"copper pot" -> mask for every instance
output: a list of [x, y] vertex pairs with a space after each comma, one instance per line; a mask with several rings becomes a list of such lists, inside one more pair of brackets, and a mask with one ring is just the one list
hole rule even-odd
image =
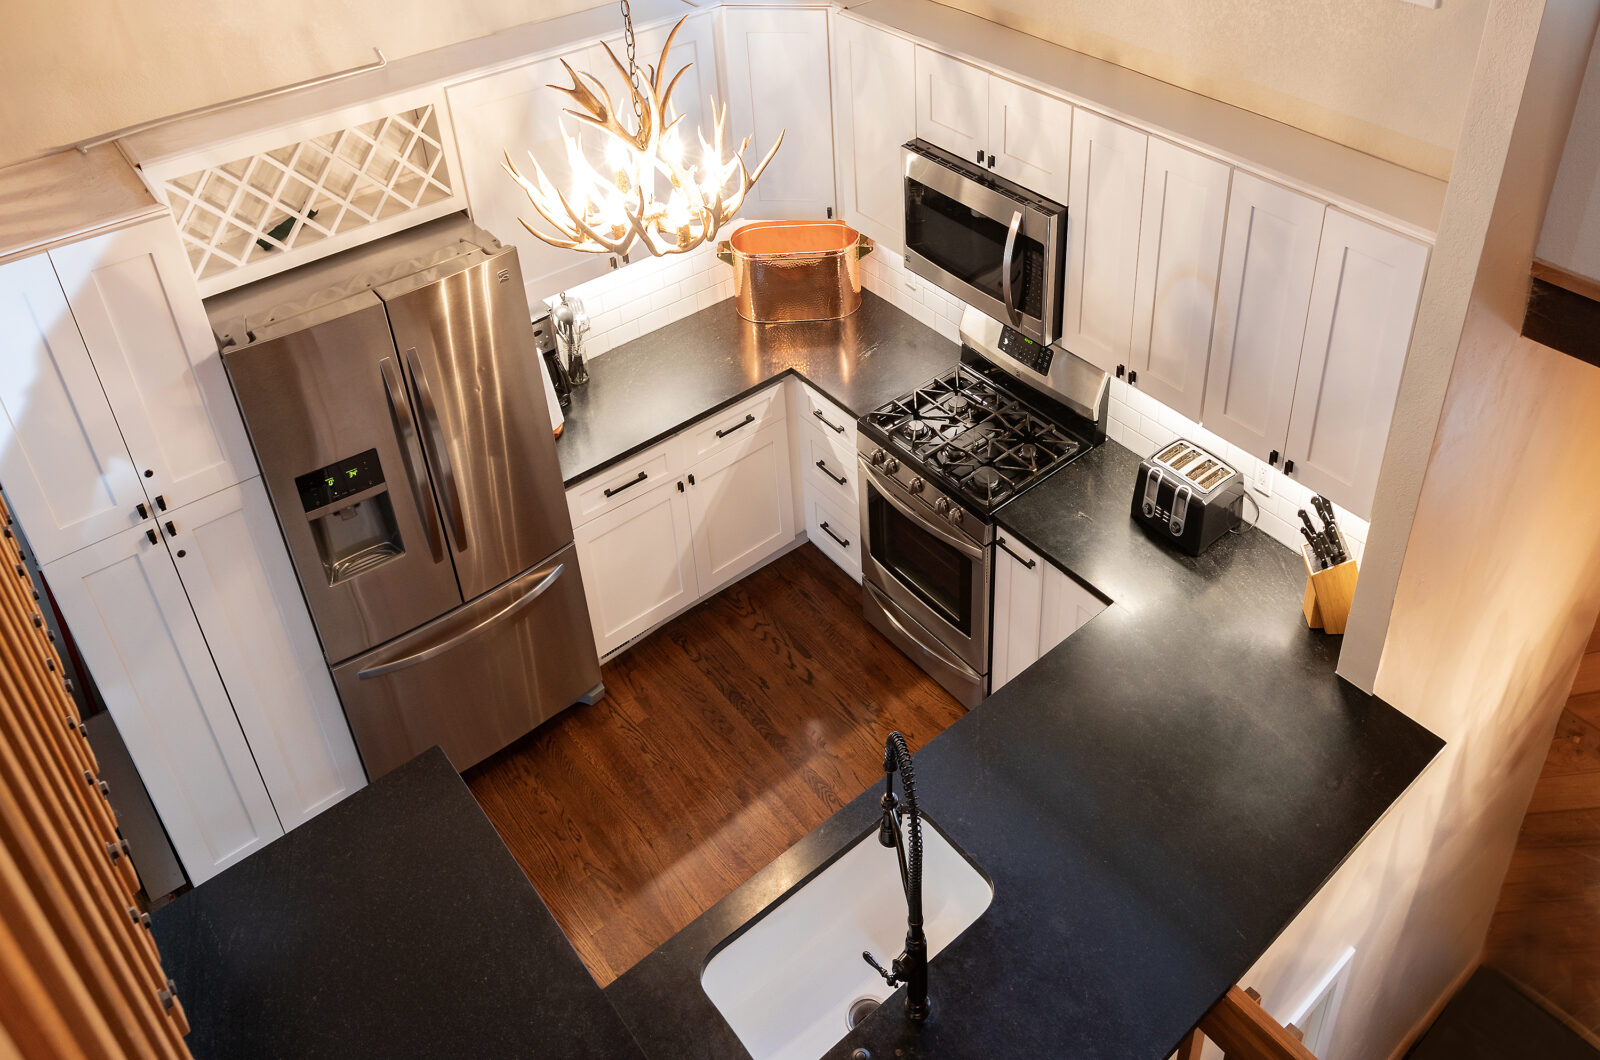
[[762, 221], [749, 223], [718, 244], [718, 257], [733, 267], [737, 313], [743, 318], [760, 323], [830, 319], [848, 316], [858, 310], [861, 300], [860, 259], [873, 250], [872, 240], [841, 221]]

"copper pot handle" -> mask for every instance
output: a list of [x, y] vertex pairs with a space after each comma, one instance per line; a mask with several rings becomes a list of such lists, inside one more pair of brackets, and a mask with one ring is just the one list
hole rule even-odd
[[855, 246], [856, 256], [858, 260], [873, 252], [875, 248], [873, 240], [868, 236], [864, 234], [859, 234]]
[[731, 246], [731, 241], [727, 240], [720, 240], [717, 244], [717, 256], [721, 261], [730, 266], [734, 266], [734, 258]]

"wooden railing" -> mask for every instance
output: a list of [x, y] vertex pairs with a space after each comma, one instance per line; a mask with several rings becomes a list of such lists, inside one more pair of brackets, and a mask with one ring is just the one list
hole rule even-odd
[[7, 511], [0, 501], [0, 773], [0, 1057], [187, 1058], [185, 1015], [162, 968], [147, 917], [136, 904], [139, 881], [120, 835], [75, 705], [66, 687], [61, 660], [45, 624]]
[[1223, 1049], [1224, 1060], [1318, 1060], [1300, 1043], [1298, 1029], [1281, 1026], [1263, 1010], [1258, 993], [1234, 986], [1203, 1018], [1199, 1026], [1187, 1037], [1177, 1053], [1176, 1060], [1199, 1060], [1207, 1038]]

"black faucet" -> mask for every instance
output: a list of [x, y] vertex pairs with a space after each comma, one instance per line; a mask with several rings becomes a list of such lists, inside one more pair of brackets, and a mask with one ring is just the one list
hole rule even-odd
[[[868, 951], [863, 951], [863, 957], [893, 988], [903, 984], [907, 987], [905, 1005], [907, 1017], [914, 1021], [925, 1021], [929, 1015], [927, 943], [923, 925], [922, 894], [922, 841], [921, 820], [915, 792], [914, 761], [900, 732], [894, 731], [886, 739], [884, 766], [887, 787], [881, 801], [883, 812], [879, 833], [880, 844], [897, 850], [901, 879], [907, 902], [907, 931], [904, 950], [886, 970]], [[901, 829], [902, 803], [894, 794], [894, 774], [899, 771], [904, 795], [905, 833]]]

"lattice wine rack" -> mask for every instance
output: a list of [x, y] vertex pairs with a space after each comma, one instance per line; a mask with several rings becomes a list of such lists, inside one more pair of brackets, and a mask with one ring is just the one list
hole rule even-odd
[[[344, 116], [338, 125], [283, 144], [167, 176], [147, 172], [173, 212], [202, 295], [207, 297], [463, 207], [449, 160], [455, 155], [442, 99], [390, 112]], [[190, 155], [187, 166], [201, 160]]]

